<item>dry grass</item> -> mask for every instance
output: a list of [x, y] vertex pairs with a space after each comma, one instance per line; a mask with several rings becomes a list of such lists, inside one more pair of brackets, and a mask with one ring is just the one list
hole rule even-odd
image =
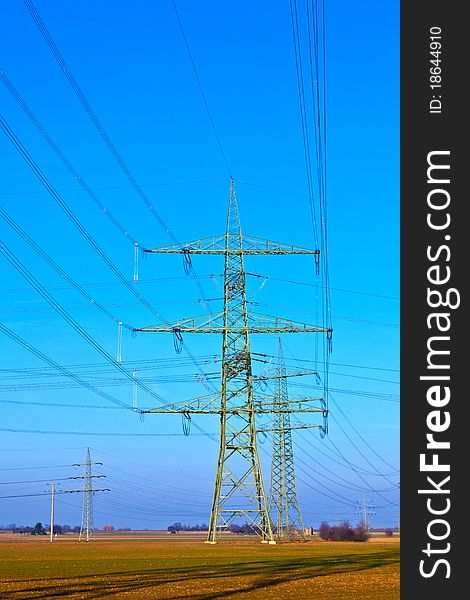
[[317, 541], [269, 546], [252, 541], [229, 541], [213, 546], [194, 541], [158, 540], [99, 541], [79, 544], [75, 541], [56, 540], [53, 544], [44, 539], [33, 541], [3, 541], [0, 545], [0, 596], [3, 600], [50, 599], [65, 597], [86, 599], [107, 597], [137, 599], [145, 598], [209, 600], [222, 599], [280, 599], [351, 600], [399, 600], [399, 543], [397, 539], [364, 543], [338, 543]]

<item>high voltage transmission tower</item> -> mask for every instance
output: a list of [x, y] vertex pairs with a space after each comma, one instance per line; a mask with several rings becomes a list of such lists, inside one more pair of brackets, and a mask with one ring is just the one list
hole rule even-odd
[[74, 466], [85, 467], [85, 472], [83, 476], [74, 477], [74, 479], [84, 479], [83, 491], [82, 516], [79, 537], [79, 541], [83, 540], [88, 541], [95, 539], [94, 517], [93, 502], [93, 497], [96, 492], [109, 491], [108, 489], [94, 489], [92, 481], [95, 478], [103, 478], [107, 476], [103, 475], [98, 475], [92, 474], [92, 465], [101, 465], [104, 463], [98, 462], [92, 462], [91, 459], [90, 448], [88, 448], [85, 462], [74, 464]]
[[[189, 263], [191, 254], [220, 255], [225, 257], [224, 282], [224, 309], [222, 313], [184, 319], [180, 321], [135, 329], [139, 332], [171, 332], [181, 344], [183, 333], [222, 334], [222, 355], [221, 393], [145, 411], [155, 413], [182, 413], [189, 421], [191, 414], [220, 414], [220, 442], [207, 543], [216, 543], [218, 533], [226, 529], [237, 519], [243, 519], [257, 531], [264, 542], [275, 543], [257, 448], [255, 413], [273, 414], [273, 401], [263, 402], [254, 398], [253, 383], [257, 379], [252, 372], [249, 334], [309, 332], [332, 334], [330, 329], [270, 316], [249, 312], [247, 307], [244, 259], [245, 255], [319, 255], [319, 250], [311, 250], [242, 234], [234, 184], [231, 179], [227, 222], [225, 235], [197, 240], [183, 244], [147, 250], [152, 253], [181, 254]], [[297, 408], [290, 402], [284, 410], [289, 413], [319, 413], [323, 415], [322, 430], [326, 431], [327, 408], [325, 398], [300, 401]]]
[[289, 411], [289, 403], [287, 385], [287, 375], [280, 338], [278, 344], [278, 357], [276, 390], [273, 405], [274, 415], [272, 433], [272, 453], [270, 503], [270, 514], [275, 536], [279, 540], [301, 537], [305, 541], [306, 537], [299, 502], [297, 497], [291, 427], [291, 415]]
[[370, 531], [370, 517], [376, 514], [376, 513], [372, 511], [373, 506], [372, 506], [370, 500], [369, 502], [364, 495], [362, 501], [363, 502], [357, 501], [357, 503], [355, 515], [361, 516], [360, 524], [362, 528], [366, 531]]

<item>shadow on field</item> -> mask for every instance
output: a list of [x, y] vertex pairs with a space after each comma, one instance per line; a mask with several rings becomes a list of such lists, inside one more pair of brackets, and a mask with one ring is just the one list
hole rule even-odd
[[[66, 596], [74, 596], [85, 599], [98, 598], [135, 592], [143, 592], [152, 588], [152, 597], [160, 597], [172, 600], [183, 598], [205, 600], [215, 600], [263, 589], [267, 590], [283, 583], [343, 573], [358, 572], [399, 563], [399, 550], [363, 554], [356, 553], [289, 559], [285, 556], [256, 561], [202, 565], [187, 567], [175, 567], [168, 565], [164, 567], [103, 573], [78, 577], [65, 577], [10, 581], [17, 589], [3, 592], [1, 598], [5, 600], [22, 599], [58, 598]], [[204, 585], [210, 582], [210, 592]], [[161, 596], [155, 595], [160, 587]]]

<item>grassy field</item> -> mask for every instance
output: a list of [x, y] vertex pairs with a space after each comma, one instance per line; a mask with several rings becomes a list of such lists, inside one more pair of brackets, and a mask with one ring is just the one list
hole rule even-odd
[[87, 544], [60, 538], [51, 543], [47, 539], [7, 538], [0, 540], [0, 596], [1, 600], [51, 599], [65, 597], [85, 599], [98, 598], [145, 598], [210, 600], [215, 599], [317, 599], [340, 600], [399, 600], [399, 540], [378, 538], [365, 543], [341, 543], [316, 541], [268, 546], [252, 540], [229, 541], [213, 546], [191, 539], [165, 539], [98, 540]]

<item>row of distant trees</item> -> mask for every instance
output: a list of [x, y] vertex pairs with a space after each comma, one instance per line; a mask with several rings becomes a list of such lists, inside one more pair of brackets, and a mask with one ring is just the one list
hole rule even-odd
[[189, 526], [191, 525], [185, 525], [179, 522], [176, 522], [168, 527], [167, 530], [171, 533], [176, 533], [180, 531], [207, 531], [209, 526], [205, 524]]
[[[40, 521], [33, 526], [18, 526], [15, 524], [10, 524], [6, 526], [0, 526], [0, 531], [9, 531], [16, 534], [39, 535], [46, 535], [46, 530], [51, 526], [47, 525], [43, 525]], [[54, 532], [58, 534], [77, 533], [80, 531], [80, 526], [71, 526], [67, 525], [54, 525]]]
[[[348, 521], [344, 521], [341, 525], [331, 525], [327, 522], [322, 522], [319, 529], [319, 535], [321, 539], [332, 541], [345, 541], [366, 542], [370, 537], [370, 532], [360, 524], [357, 527], [353, 528]], [[209, 527], [205, 524], [197, 525], [185, 525], [179, 522], [177, 522], [167, 527], [170, 533], [176, 533], [180, 531], [207, 531]], [[228, 527], [228, 531], [237, 534], [253, 534], [260, 533], [256, 527], [246, 524], [242, 525], [232, 524]], [[393, 536], [394, 530], [388, 527], [385, 531], [386, 536]]]
[[[197, 531], [208, 532], [208, 525], [204, 523], [200, 525], [185, 525], [179, 522], [177, 522], [167, 527], [167, 530], [171, 533], [176, 533], [180, 531]], [[236, 534], [253, 534], [260, 533], [259, 529], [253, 526], [246, 524], [242, 525], [232, 524], [226, 529], [229, 531]]]
[[319, 535], [321, 539], [332, 541], [347, 541], [364, 542], [368, 540], [370, 536], [369, 531], [361, 525], [359, 525], [354, 529], [347, 520], [340, 525], [331, 526], [328, 522], [322, 522], [319, 529]]
[[[367, 541], [370, 536], [370, 532], [360, 525], [355, 528], [352, 527], [348, 521], [344, 521], [341, 525], [331, 525], [327, 522], [322, 522], [319, 531], [319, 535], [321, 539], [333, 541]], [[41, 522], [37, 522], [34, 527], [30, 526], [18, 526], [15, 524], [10, 524], [6, 526], [0, 526], [0, 531], [10, 531], [15, 534], [36, 535], [46, 535], [49, 525], [43, 526]], [[176, 533], [182, 531], [197, 531], [206, 532], [208, 529], [208, 525], [204, 523], [195, 525], [186, 525], [179, 522], [175, 522], [166, 529], [171, 533]], [[231, 524], [227, 530], [235, 534], [255, 534], [260, 532], [256, 528], [247, 524], [242, 525]], [[73, 526], [54, 524], [54, 533], [59, 535], [80, 532], [80, 525]], [[103, 531], [114, 531], [115, 527], [111, 525], [103, 525]], [[390, 527], [384, 531], [386, 535], [392, 536], [394, 532]], [[130, 528], [122, 528], [117, 531], [130, 531]]]
[[[43, 525], [40, 521], [33, 526], [18, 526], [15, 524], [10, 524], [6, 526], [0, 526], [0, 531], [8, 531], [15, 534], [34, 535], [46, 535], [47, 531], [50, 531], [50, 524]], [[80, 533], [80, 526], [76, 525], [77, 526], [54, 524], [54, 533], [59, 535], [73, 533]], [[103, 531], [113, 531], [116, 529], [111, 525], [103, 525]], [[122, 528], [117, 531], [130, 531], [130, 528]]]

